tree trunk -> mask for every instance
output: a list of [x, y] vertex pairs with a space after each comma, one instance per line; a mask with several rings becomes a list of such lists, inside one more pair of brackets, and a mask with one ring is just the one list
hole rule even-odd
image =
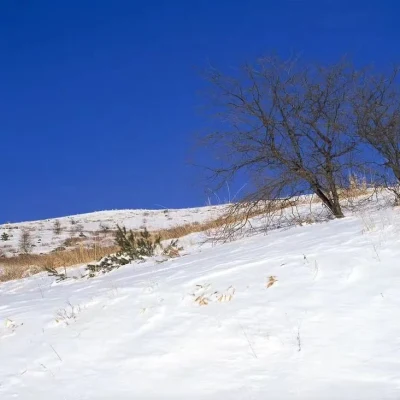
[[343, 218], [344, 216], [339, 202], [334, 202], [329, 199], [318, 186], [314, 186], [314, 190], [316, 194], [336, 218]]

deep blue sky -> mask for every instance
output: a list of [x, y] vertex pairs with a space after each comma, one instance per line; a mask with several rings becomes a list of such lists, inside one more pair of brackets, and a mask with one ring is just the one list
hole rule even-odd
[[160, 204], [168, 208], [204, 205], [206, 200], [201, 171], [189, 166], [190, 147], [196, 134], [204, 131], [209, 122], [198, 110], [206, 101], [199, 93], [205, 88], [199, 70], [210, 63], [224, 69], [274, 51], [286, 56], [295, 51], [310, 60], [328, 62], [348, 53], [357, 64], [374, 63], [379, 67], [399, 60], [400, 25], [398, 21], [400, 6], [394, 1], [284, 1], [225, 0], [139, 1], [107, 1], [3, 0], [0, 4], [0, 109], [1, 171], [0, 222], [44, 218], [97, 210], [121, 208], [157, 208]]

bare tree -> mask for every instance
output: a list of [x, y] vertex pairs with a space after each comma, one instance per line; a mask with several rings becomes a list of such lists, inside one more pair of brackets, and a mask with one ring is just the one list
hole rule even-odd
[[376, 175], [381, 178], [378, 180], [395, 193], [397, 203], [400, 203], [400, 192], [399, 188], [400, 184], [400, 89], [397, 81], [399, 69], [395, 68], [389, 76], [385, 74], [364, 76], [363, 84], [359, 89], [359, 93], [355, 100], [355, 107], [357, 118], [357, 135], [363, 142], [376, 151], [373, 155], [373, 163], [381, 168], [375, 169]]
[[209, 72], [208, 77], [213, 86], [218, 114], [221, 119], [221, 129], [207, 136], [206, 144], [219, 152], [218, 157], [220, 165], [212, 168], [215, 176], [221, 183], [244, 171], [251, 178], [253, 190], [245, 200], [253, 202], [294, 197], [304, 193], [314, 192], [335, 217], [344, 217], [339, 197], [340, 189], [348, 185], [349, 169], [357, 149], [357, 141], [353, 135], [356, 123], [352, 106], [358, 84], [359, 76], [349, 64], [343, 62], [327, 67], [305, 66], [296, 61], [283, 61], [276, 57], [258, 59], [255, 65], [247, 65], [238, 71], [235, 77], [225, 76], [214, 69]]

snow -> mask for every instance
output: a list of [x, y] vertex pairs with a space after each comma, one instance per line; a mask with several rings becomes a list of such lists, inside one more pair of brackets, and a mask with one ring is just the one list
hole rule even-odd
[[117, 399], [283, 399], [400, 399], [400, 210], [370, 206], [343, 219], [271, 231], [213, 247], [202, 243], [201, 233], [187, 239], [186, 255], [160, 264], [151, 260], [122, 267], [114, 272], [91, 279], [68, 280], [58, 283], [44, 274], [0, 284], [0, 399], [64, 399], [68, 400]]
[[[79, 237], [79, 233], [83, 232], [87, 238], [86, 242], [91, 245], [96, 239], [94, 235], [104, 229], [115, 230], [117, 225], [124, 226], [128, 229], [139, 230], [145, 227], [150, 231], [172, 228], [178, 225], [201, 223], [217, 218], [224, 211], [225, 205], [219, 205], [185, 209], [141, 210], [121, 210], [103, 211], [44, 220], [16, 223], [9, 223], [0, 225], [0, 237], [5, 231], [10, 237], [8, 241], [0, 241], [0, 251], [7, 256], [19, 253], [19, 241], [22, 231], [26, 230], [31, 233], [34, 246], [31, 253], [47, 253], [63, 245], [66, 239], [73, 237]], [[58, 235], [54, 233], [54, 221], [59, 221], [62, 230]], [[111, 239], [103, 245], [109, 245], [113, 243]]]

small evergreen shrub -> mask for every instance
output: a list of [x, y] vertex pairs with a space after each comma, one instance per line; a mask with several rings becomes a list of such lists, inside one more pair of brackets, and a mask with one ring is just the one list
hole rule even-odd
[[125, 227], [121, 227], [117, 225], [117, 230], [115, 240], [116, 243], [119, 247], [121, 253], [125, 253], [133, 259], [143, 260], [145, 256], [146, 257], [150, 257], [154, 255], [156, 249], [161, 247], [161, 238], [159, 235], [154, 237], [148, 232], [146, 228], [142, 231], [138, 232], [134, 232], [131, 230], [127, 231]]
[[3, 233], [1, 236], [1, 240], [4, 241], [8, 241], [10, 237], [8, 233], [4, 232]]
[[107, 273], [124, 265], [128, 264], [133, 261], [144, 261], [146, 257], [150, 257], [154, 255], [157, 248], [162, 249], [160, 236], [153, 236], [145, 229], [139, 232], [128, 231], [125, 227], [121, 227], [117, 225], [117, 229], [115, 237], [115, 241], [121, 250], [115, 254], [104, 257], [98, 262], [95, 264], [88, 264], [86, 268], [89, 278], [95, 277], [97, 273]]

